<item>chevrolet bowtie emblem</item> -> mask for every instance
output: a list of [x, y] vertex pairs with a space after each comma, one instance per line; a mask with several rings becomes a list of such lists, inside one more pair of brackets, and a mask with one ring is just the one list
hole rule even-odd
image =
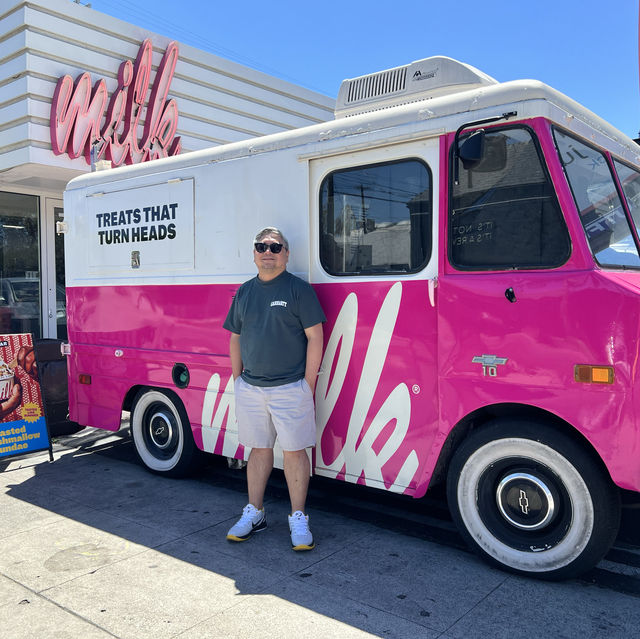
[[472, 363], [479, 363], [485, 366], [505, 365], [509, 358], [500, 357], [493, 355], [486, 355], [472, 357]]
[[522, 513], [526, 515], [529, 513], [529, 501], [526, 492], [523, 490], [519, 490], [519, 503]]
[[509, 358], [499, 357], [495, 355], [484, 354], [481, 356], [474, 356], [472, 359], [472, 363], [482, 364], [483, 376], [497, 377], [497, 366], [506, 364]]

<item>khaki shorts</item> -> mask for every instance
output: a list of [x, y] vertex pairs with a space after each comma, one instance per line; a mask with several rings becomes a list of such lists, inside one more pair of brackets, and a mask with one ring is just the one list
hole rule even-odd
[[283, 451], [297, 451], [316, 445], [315, 411], [312, 391], [304, 378], [293, 383], [272, 387], [255, 386], [248, 383], [239, 376], [234, 383], [236, 417], [238, 425], [238, 438], [241, 445], [252, 448], [273, 448], [276, 436]]

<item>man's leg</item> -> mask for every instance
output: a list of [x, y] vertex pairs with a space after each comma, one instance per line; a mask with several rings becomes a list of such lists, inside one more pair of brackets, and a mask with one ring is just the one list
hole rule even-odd
[[252, 448], [247, 465], [247, 479], [249, 503], [259, 510], [263, 508], [263, 500], [267, 482], [273, 467], [273, 448]]
[[309, 482], [310, 472], [310, 466], [308, 457], [305, 449], [296, 451], [283, 451], [284, 455], [284, 472], [289, 492], [291, 504], [291, 512], [301, 511], [304, 512]]

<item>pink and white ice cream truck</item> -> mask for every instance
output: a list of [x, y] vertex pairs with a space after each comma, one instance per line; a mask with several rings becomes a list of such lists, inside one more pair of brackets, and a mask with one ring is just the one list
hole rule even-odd
[[573, 577], [598, 563], [613, 542], [619, 524], [620, 490], [640, 491], [640, 146], [588, 110], [539, 81], [498, 82], [474, 68], [442, 56], [343, 82], [334, 121], [133, 166], [95, 172], [72, 180], [65, 193], [70, 417], [79, 423], [114, 431], [121, 427], [121, 410], [131, 410], [131, 432], [140, 461], [155, 473], [176, 476], [188, 472], [205, 452], [246, 460], [248, 452], [237, 441], [228, 333], [221, 327], [236, 289], [256, 272], [252, 259], [253, 233], [267, 225], [282, 227], [291, 244], [289, 270], [313, 283], [327, 316], [324, 357], [316, 391], [317, 445], [312, 452], [312, 473], [420, 498], [430, 486], [445, 480], [451, 512], [465, 539], [491, 563], [518, 573], [550, 579]]

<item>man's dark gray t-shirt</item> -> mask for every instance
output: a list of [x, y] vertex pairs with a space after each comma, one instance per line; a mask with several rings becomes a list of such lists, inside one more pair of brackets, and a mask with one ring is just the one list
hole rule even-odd
[[247, 383], [257, 386], [279, 386], [303, 379], [305, 373], [307, 340], [304, 330], [327, 320], [314, 291], [308, 283], [284, 270], [276, 279], [265, 282], [256, 277], [244, 283], [237, 291], [223, 326], [227, 330], [240, 335], [241, 355], [244, 368], [242, 376]]

